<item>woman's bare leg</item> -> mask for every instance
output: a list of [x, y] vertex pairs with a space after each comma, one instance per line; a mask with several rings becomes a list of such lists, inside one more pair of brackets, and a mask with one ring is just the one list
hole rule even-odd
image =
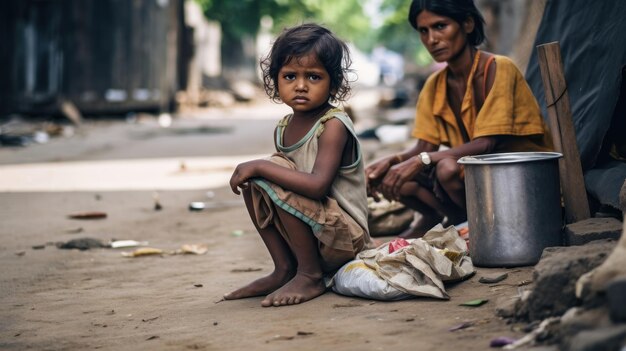
[[291, 253], [295, 256], [297, 263], [297, 270], [295, 275], [289, 282], [279, 289], [267, 296], [262, 302], [262, 306], [266, 307], [273, 306], [280, 306], [298, 304], [310, 300], [323, 294], [326, 289], [323, 280], [323, 274], [320, 261], [317, 238], [313, 234], [310, 227], [299, 219], [277, 207], [277, 213], [285, 229], [289, 234], [289, 242]]
[[445, 207], [442, 212], [446, 217], [446, 224], [453, 225], [467, 220], [466, 206], [465, 187], [464, 180], [461, 176], [462, 170], [458, 164], [456, 159], [444, 159], [437, 163], [437, 176], [439, 183], [445, 192], [447, 193], [453, 204], [446, 206]]
[[461, 167], [457, 164], [457, 160], [451, 158], [439, 161], [436, 166], [436, 177], [440, 185], [450, 198], [452, 203], [443, 203], [437, 198], [433, 192], [428, 189], [421, 186], [416, 182], [408, 182], [401, 188], [401, 202], [410, 208], [422, 214], [422, 218], [418, 221], [419, 222], [398, 236], [405, 238], [417, 238], [421, 237], [436, 224], [441, 223], [445, 219], [444, 225], [448, 225], [457, 224], [466, 220], [467, 217], [465, 207], [465, 192], [464, 181], [461, 175]]
[[257, 224], [251, 196], [249, 188], [243, 191], [243, 195], [248, 212], [256, 228], [269, 252], [274, 264], [274, 271], [268, 275], [258, 279], [230, 293], [224, 295], [224, 299], [228, 300], [267, 295], [285, 284], [295, 275], [296, 267], [296, 262], [287, 243], [277, 229], [272, 225], [265, 228], [260, 228]]

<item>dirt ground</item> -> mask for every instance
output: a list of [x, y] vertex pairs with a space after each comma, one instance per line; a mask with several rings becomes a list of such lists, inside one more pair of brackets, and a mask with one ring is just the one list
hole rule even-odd
[[[55, 184], [55, 166], [73, 162], [92, 162], [100, 160], [168, 157], [227, 156], [257, 154], [271, 151], [270, 133], [276, 120], [249, 120], [234, 112], [220, 112], [231, 119], [221, 118], [180, 120], [171, 127], [180, 132], [163, 135], [157, 124], [131, 125], [124, 121], [92, 122], [78, 135], [20, 149], [0, 148], [0, 184], [22, 184], [22, 189], [0, 191], [0, 350], [77, 350], [99, 349], [116, 350], [487, 350], [490, 340], [498, 336], [521, 337], [523, 325], [508, 325], [493, 314], [497, 300], [517, 294], [521, 284], [532, 279], [532, 267], [505, 269], [478, 268], [472, 279], [446, 287], [451, 299], [446, 302], [422, 297], [393, 303], [341, 296], [331, 292], [301, 305], [276, 308], [261, 308], [261, 298], [219, 302], [223, 294], [271, 271], [271, 261], [241, 202], [234, 204], [228, 201], [241, 200], [224, 185], [186, 189], [151, 188], [149, 178], [139, 190], [112, 187], [89, 190], [89, 181], [105, 184], [114, 174], [101, 173], [84, 178], [85, 186], [81, 188], [78, 180], [71, 182], [76, 190], [46, 189], [45, 184], [30, 188], [32, 182], [42, 183], [27, 168], [11, 169], [16, 165], [47, 164], [51, 173], [37, 173]], [[84, 237], [95, 238], [106, 242], [112, 239], [129, 239], [149, 242], [149, 246], [169, 251], [178, 249], [185, 244], [207, 244], [208, 252], [202, 255], [165, 255], [128, 258], [120, 253], [131, 249], [63, 250], [52, 244]], [[228, 173], [233, 166], [176, 169], [176, 164], [169, 175], [184, 183], [186, 179], [175, 172], [190, 173], [206, 177]], [[68, 213], [101, 210], [109, 215], [105, 220], [69, 220]], [[483, 274], [506, 271], [510, 276], [499, 284], [487, 285], [477, 282]], [[190, 201], [228, 202], [223, 206], [198, 212], [188, 211]], [[478, 298], [490, 300], [480, 307], [465, 307], [458, 304]], [[224, 127], [222, 135], [208, 135], [208, 127]], [[154, 210], [154, 189], [159, 191], [160, 212]], [[472, 322], [470, 327], [455, 331], [449, 329], [465, 322]], [[7, 179], [3, 172], [18, 178]]]

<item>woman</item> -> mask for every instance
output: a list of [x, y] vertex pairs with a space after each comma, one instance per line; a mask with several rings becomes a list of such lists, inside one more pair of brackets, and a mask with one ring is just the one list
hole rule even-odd
[[418, 99], [413, 137], [418, 139], [416, 145], [406, 151], [380, 159], [366, 168], [369, 195], [378, 201], [380, 193], [389, 200], [396, 200], [421, 213], [421, 220], [400, 236], [408, 238], [418, 238], [438, 223], [443, 222], [444, 226], [457, 224], [466, 220], [464, 176], [463, 169], [457, 162], [459, 157], [500, 152], [533, 151], [548, 151], [553, 148], [550, 136], [541, 116], [539, 107], [521, 73], [509, 58], [481, 51], [476, 48], [485, 40], [483, 18], [472, 0], [413, 0], [410, 7], [408, 21], [419, 32], [420, 40], [436, 62], [446, 62], [447, 66], [429, 77]]

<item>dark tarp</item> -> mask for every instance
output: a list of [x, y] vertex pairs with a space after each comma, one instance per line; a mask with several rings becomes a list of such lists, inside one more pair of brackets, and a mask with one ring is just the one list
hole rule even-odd
[[[619, 209], [619, 191], [626, 178], [626, 162], [609, 160], [606, 144], [607, 132], [612, 129], [610, 134], [618, 137], [623, 141], [626, 137], [626, 116], [624, 109], [615, 113], [622, 85], [623, 71], [626, 63], [626, 1], [595, 0], [553, 0], [547, 2], [535, 41], [535, 45], [558, 41], [560, 45], [577, 142], [582, 164], [587, 191], [602, 204], [607, 204]], [[533, 50], [526, 74], [526, 78], [542, 109], [544, 116], [547, 116], [543, 85], [536, 50]], [[621, 100], [626, 99], [623, 94]]]

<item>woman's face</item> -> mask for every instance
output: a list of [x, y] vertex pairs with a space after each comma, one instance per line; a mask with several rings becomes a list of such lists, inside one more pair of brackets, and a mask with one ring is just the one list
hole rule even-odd
[[474, 28], [474, 23], [472, 18], [470, 17], [461, 24], [449, 17], [441, 16], [427, 10], [424, 10], [418, 14], [416, 21], [420, 39], [435, 61], [440, 62], [448, 62], [455, 59], [463, 50], [467, 44], [467, 40], [468, 34], [472, 32]]

